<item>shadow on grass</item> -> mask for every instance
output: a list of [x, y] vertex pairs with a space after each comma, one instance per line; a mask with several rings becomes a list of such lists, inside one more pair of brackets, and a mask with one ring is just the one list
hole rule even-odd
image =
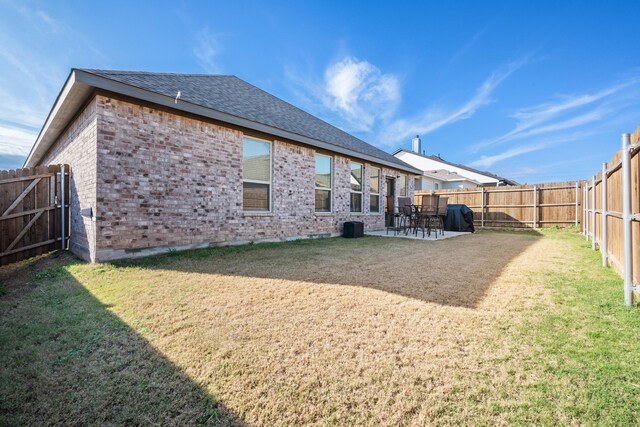
[[193, 251], [175, 252], [153, 257], [115, 262], [116, 267], [132, 266], [153, 269], [162, 269], [183, 272], [295, 281], [313, 284], [330, 284], [371, 288], [427, 302], [457, 307], [474, 308], [481, 302], [487, 291], [512, 260], [524, 252], [542, 236], [534, 231], [515, 231], [513, 232], [486, 232], [439, 241], [425, 241], [368, 236], [358, 239], [337, 238], [227, 247], [215, 247]]
[[[176, 365], [153, 347], [145, 338], [144, 328], [136, 327], [137, 332], [114, 314], [69, 273], [77, 261], [68, 256], [42, 258], [35, 262], [18, 264], [13, 271], [0, 270], [0, 278], [7, 290], [0, 303], [0, 425], [148, 425], [243, 425], [239, 417], [192, 380]], [[509, 263], [540, 239], [539, 234], [518, 231], [514, 233], [487, 232], [436, 242], [369, 237], [361, 239], [327, 239], [219, 248], [181, 252], [87, 268], [87, 274], [94, 274], [90, 289], [97, 291], [102, 285], [98, 270], [103, 269], [136, 267], [131, 273], [145, 287], [145, 269], [301, 281], [306, 285], [323, 284], [365, 287], [453, 307], [474, 308]], [[167, 286], [180, 285], [168, 276]], [[267, 286], [279, 286], [276, 281]]]
[[0, 425], [243, 425], [238, 417], [210, 396], [189, 378], [174, 364], [153, 348], [149, 343], [113, 314], [68, 273], [66, 267], [77, 261], [67, 256], [56, 260], [57, 268], [41, 269], [49, 260], [39, 260], [30, 266], [26, 264], [16, 268], [28, 268], [32, 272], [18, 271], [23, 288], [18, 292], [13, 286], [0, 300]]

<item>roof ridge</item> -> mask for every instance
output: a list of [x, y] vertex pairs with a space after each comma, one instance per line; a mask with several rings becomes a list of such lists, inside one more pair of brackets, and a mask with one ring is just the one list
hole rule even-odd
[[121, 75], [132, 74], [154, 75], [177, 76], [202, 77], [231, 77], [238, 78], [237, 76], [230, 74], [216, 74], [194, 73], [182, 73], [160, 72], [154, 72], [134, 70], [114, 70], [100, 69], [82, 68], [78, 68], [78, 70], [88, 72], [93, 74], [98, 73], [121, 74]]

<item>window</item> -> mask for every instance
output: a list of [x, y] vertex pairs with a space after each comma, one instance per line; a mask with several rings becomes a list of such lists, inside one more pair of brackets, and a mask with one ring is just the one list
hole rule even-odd
[[434, 183], [434, 189], [437, 190], [439, 189], [439, 183]]
[[370, 213], [380, 213], [380, 169], [372, 166], [370, 176]]
[[270, 211], [271, 177], [271, 143], [268, 142], [245, 137], [243, 141], [243, 209], [246, 211]]
[[407, 195], [407, 178], [404, 174], [399, 177], [399, 196], [402, 197], [406, 197]]
[[363, 165], [355, 163], [351, 163], [350, 184], [350, 212], [362, 212], [362, 191]]
[[420, 178], [415, 178], [414, 186], [415, 190], [422, 190], [422, 179]]
[[324, 155], [316, 154], [315, 157], [315, 212], [331, 212], [332, 206], [331, 200], [332, 180], [332, 158]]

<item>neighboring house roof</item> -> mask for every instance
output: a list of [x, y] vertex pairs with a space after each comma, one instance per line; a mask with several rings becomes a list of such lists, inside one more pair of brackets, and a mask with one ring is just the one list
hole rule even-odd
[[25, 163], [26, 167], [34, 165], [54, 141], [78, 109], [90, 96], [94, 88], [101, 89], [153, 103], [296, 141], [316, 147], [399, 169], [416, 175], [422, 172], [397, 158], [272, 95], [234, 76], [224, 75], [177, 74], [83, 69], [72, 69], [70, 74], [49, 115]]
[[424, 171], [423, 175], [429, 177], [437, 179], [443, 181], [451, 182], [464, 181], [470, 182], [477, 185], [483, 185], [477, 181], [467, 177], [465, 177], [455, 172], [443, 169], [436, 170]]
[[399, 153], [403, 152], [407, 153], [441, 163], [441, 164], [446, 165], [452, 166], [475, 173], [483, 175], [488, 177], [502, 182], [506, 185], [521, 185], [517, 182], [497, 175], [490, 172], [478, 170], [462, 164], [454, 163], [446, 161], [438, 156], [432, 155], [426, 155], [420, 154], [410, 150], [402, 149], [398, 149], [392, 154], [395, 156]]

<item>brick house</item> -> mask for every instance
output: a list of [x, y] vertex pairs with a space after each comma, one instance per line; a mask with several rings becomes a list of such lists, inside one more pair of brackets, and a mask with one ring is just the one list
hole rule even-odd
[[169, 74], [72, 69], [25, 163], [25, 167], [65, 163], [71, 166], [70, 249], [85, 260], [102, 261], [212, 245], [338, 235], [345, 221], [363, 221], [366, 229], [379, 229], [385, 226], [385, 208], [399, 196], [413, 194], [413, 177], [421, 172], [398, 159], [299, 109], [233, 76]]

